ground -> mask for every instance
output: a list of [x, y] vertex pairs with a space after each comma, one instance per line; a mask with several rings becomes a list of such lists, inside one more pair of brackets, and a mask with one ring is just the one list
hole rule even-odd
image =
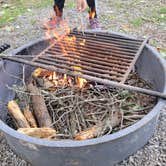
[[[151, 36], [150, 44], [158, 49], [163, 56], [166, 57], [166, 1], [162, 0], [115, 0], [100, 0], [98, 3], [98, 8], [99, 18], [101, 22], [102, 29], [130, 34], [139, 37]], [[28, 42], [38, 38], [44, 37], [45, 35], [44, 31], [41, 29], [41, 25], [50, 17], [52, 16], [52, 0], [30, 0], [25, 3], [21, 0], [0, 0], [0, 44], [5, 42], [11, 44], [11, 49], [8, 50], [8, 52]], [[163, 109], [161, 112], [157, 128], [155, 133], [146, 146], [124, 161], [117, 165], [118, 166], [165, 166], [166, 160], [166, 109]], [[0, 134], [0, 165], [5, 166], [30, 166], [27, 162], [19, 158], [8, 146], [2, 134]], [[75, 9], [74, 0], [66, 0], [65, 13], [65, 18], [67, 18], [69, 23], [72, 27], [79, 27], [80, 24], [84, 24], [84, 20], [87, 20], [87, 12], [84, 12], [83, 15], [78, 13]]]

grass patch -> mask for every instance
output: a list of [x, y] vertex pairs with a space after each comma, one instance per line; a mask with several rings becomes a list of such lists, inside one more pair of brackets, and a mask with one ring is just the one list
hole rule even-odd
[[142, 26], [143, 22], [144, 24], [144, 19], [143, 21], [142, 17], [138, 17], [134, 19], [129, 22], [133, 25], [131, 26], [137, 27]]
[[159, 51], [162, 56], [166, 59], [166, 49], [162, 48], [163, 49], [159, 49], [161, 50]]
[[27, 10], [30, 8], [31, 8], [45, 7], [46, 6], [52, 5], [52, 0], [27, 0], [29, 1], [21, 0], [9, 0], [11, 1], [7, 1], [7, 3], [2, 4], [0, 7], [0, 27], [2, 27], [6, 25], [6, 24], [11, 22], [17, 18], [17, 16], [21, 15], [29, 11]]
[[160, 24], [161, 23], [165, 23], [166, 21], [166, 8], [161, 7], [155, 8], [153, 7], [151, 10], [147, 9], [142, 17], [145, 21], [156, 23]]
[[160, 8], [159, 11], [160, 14], [166, 14], [166, 7], [164, 8]]
[[66, 4], [65, 2], [65, 7], [67, 7], [69, 9], [75, 9], [76, 8], [76, 4], [75, 0], [68, 0]]

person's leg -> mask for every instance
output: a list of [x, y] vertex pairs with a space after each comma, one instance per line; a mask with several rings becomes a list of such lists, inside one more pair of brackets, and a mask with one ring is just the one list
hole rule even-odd
[[100, 25], [98, 20], [97, 17], [96, 7], [95, 0], [87, 0], [87, 4], [88, 4], [90, 10], [89, 11], [89, 18], [90, 28], [93, 29], [100, 29]]
[[56, 28], [57, 24], [58, 26], [62, 20], [63, 11], [65, 0], [54, 0], [54, 4], [53, 7], [55, 14], [55, 16], [51, 18], [48, 22], [44, 24], [43, 29], [52, 29]]
[[95, 0], [87, 0], [87, 4], [88, 4], [90, 10], [89, 11], [89, 17], [90, 19], [97, 18], [96, 7]]
[[61, 17], [62, 17], [63, 11], [65, 0], [54, 0], [54, 6], [53, 6], [56, 16]]

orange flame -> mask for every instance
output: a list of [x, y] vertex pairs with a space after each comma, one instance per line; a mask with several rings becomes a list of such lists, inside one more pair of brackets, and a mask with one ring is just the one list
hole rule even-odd
[[85, 46], [85, 44], [86, 40], [84, 39], [79, 43], [81, 46]]
[[[85, 84], [86, 86], [87, 80], [80, 77], [78, 77], [76, 78], [77, 86], [82, 89], [83, 87], [84, 89]], [[76, 70], [75, 73], [80, 73], [80, 74], [82, 73], [77, 71], [81, 70], [81, 68], [77, 66], [73, 66], [74, 69]]]
[[[73, 53], [71, 54], [77, 53], [78, 56], [79, 54], [76, 45], [76, 43], [77, 41], [75, 36], [68, 36], [69, 32], [70, 34], [70, 29], [66, 20], [63, 21], [62, 20], [58, 27], [52, 30], [48, 27], [47, 29], [48, 29], [46, 33], [46, 37], [50, 39], [50, 45], [54, 45], [57, 44], [60, 46], [62, 53], [63, 56], [67, 55], [71, 53]], [[56, 87], [60, 85], [60, 86], [67, 85], [73, 86], [71, 77], [68, 77], [65, 73], [60, 79], [58, 73], [54, 72], [52, 72], [48, 78], [48, 80], [53, 82], [55, 86]], [[79, 88], [83, 88], [86, 84], [87, 82], [85, 79], [77, 77], [75, 80], [76, 83]], [[81, 68], [76, 66], [73, 67], [76, 71], [74, 71], [81, 74], [82, 73], [77, 71], [80, 70], [81, 70]], [[78, 45], [85, 46], [85, 39], [83, 39]]]

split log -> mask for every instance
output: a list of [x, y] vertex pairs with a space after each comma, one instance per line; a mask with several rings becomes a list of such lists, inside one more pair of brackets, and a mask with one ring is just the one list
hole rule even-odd
[[56, 131], [54, 129], [50, 128], [19, 128], [17, 131], [21, 133], [32, 137], [41, 138], [48, 138], [52, 137], [56, 135]]
[[9, 112], [13, 117], [17, 124], [19, 128], [30, 128], [30, 126], [28, 122], [24, 116], [17, 103], [13, 100], [11, 101], [9, 101], [8, 104], [8, 110]]
[[39, 125], [39, 127], [50, 127], [52, 123], [52, 121], [47, 109], [44, 98], [41, 94], [40, 96], [40, 92], [38, 88], [31, 83], [28, 85], [28, 89], [32, 94], [31, 98], [32, 96], [32, 101], [34, 113]]
[[106, 131], [111, 130], [108, 132], [111, 132], [113, 128], [119, 125], [121, 121], [122, 117], [122, 113], [120, 112], [114, 112], [111, 117], [102, 122], [100, 122], [96, 125], [92, 127], [80, 132], [75, 135], [75, 140], [85, 140], [97, 137], [102, 135], [105, 134]]
[[32, 112], [29, 110], [29, 106], [26, 106], [24, 110], [23, 108], [23, 113], [30, 126], [30, 127], [35, 128], [37, 128], [37, 123]]

